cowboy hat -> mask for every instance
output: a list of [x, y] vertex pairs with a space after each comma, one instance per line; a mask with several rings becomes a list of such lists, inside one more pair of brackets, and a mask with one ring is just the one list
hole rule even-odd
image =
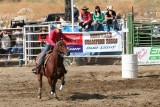
[[107, 9], [112, 10], [113, 8], [113, 6], [109, 6], [111, 5], [107, 6]]
[[59, 29], [63, 29], [63, 26], [61, 24], [57, 24], [57, 28]]
[[82, 10], [88, 10], [89, 8], [85, 6], [83, 6]]

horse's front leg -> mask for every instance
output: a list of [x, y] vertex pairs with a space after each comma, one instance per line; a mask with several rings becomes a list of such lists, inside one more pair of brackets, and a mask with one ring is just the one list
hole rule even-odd
[[56, 88], [57, 77], [55, 76], [52, 81], [51, 90], [51, 94], [53, 94], [55, 98], [58, 98], [56, 92], [55, 88]]
[[41, 99], [42, 89], [42, 74], [38, 74], [39, 87], [38, 92], [38, 98]]
[[59, 88], [59, 91], [62, 91], [63, 89], [64, 83], [65, 85], [65, 79], [64, 81], [65, 77], [64, 74], [61, 78], [61, 84]]

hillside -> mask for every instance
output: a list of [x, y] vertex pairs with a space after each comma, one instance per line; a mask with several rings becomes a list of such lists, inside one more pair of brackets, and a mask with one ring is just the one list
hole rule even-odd
[[[49, 13], [56, 12], [64, 12], [64, 0], [0, 0], [0, 20], [9, 20], [16, 16], [24, 16], [28, 19], [26, 20], [38, 20], [44, 17]], [[148, 0], [74, 0], [74, 1], [77, 6], [79, 10], [85, 5], [88, 7], [89, 7], [89, 11], [94, 11], [94, 7], [98, 4], [101, 8], [101, 10], [105, 10], [106, 6], [108, 5], [112, 5], [115, 11], [119, 14], [124, 14], [126, 15], [132, 11], [132, 6], [136, 17], [142, 17], [149, 18], [156, 17], [154, 18], [160, 17], [159, 11], [160, 9], [160, 0], [152, 0], [152, 2], [148, 2]], [[25, 8], [23, 9], [29, 9], [29, 12], [24, 12], [21, 14], [17, 14], [21, 9]]]

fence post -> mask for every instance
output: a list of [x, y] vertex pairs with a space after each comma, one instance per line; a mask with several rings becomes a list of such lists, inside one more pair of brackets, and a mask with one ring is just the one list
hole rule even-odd
[[134, 31], [133, 22], [133, 15], [131, 12], [129, 15], [128, 13], [127, 20], [127, 24], [128, 32], [126, 38], [126, 48], [127, 52], [125, 53], [129, 54], [133, 54], [133, 29]]

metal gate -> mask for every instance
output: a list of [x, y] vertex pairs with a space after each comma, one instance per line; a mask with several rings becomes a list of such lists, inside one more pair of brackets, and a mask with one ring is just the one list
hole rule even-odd
[[129, 32], [128, 32], [126, 37], [127, 43], [126, 42], [127, 52], [128, 54], [132, 54], [134, 53], [133, 50], [134, 47], [159, 47], [160, 45], [160, 22], [155, 21], [157, 20], [152, 20], [152, 23], [151, 20], [146, 20], [148, 21], [141, 22], [134, 20], [133, 15], [134, 14], [129, 14], [127, 18], [127, 25]]

